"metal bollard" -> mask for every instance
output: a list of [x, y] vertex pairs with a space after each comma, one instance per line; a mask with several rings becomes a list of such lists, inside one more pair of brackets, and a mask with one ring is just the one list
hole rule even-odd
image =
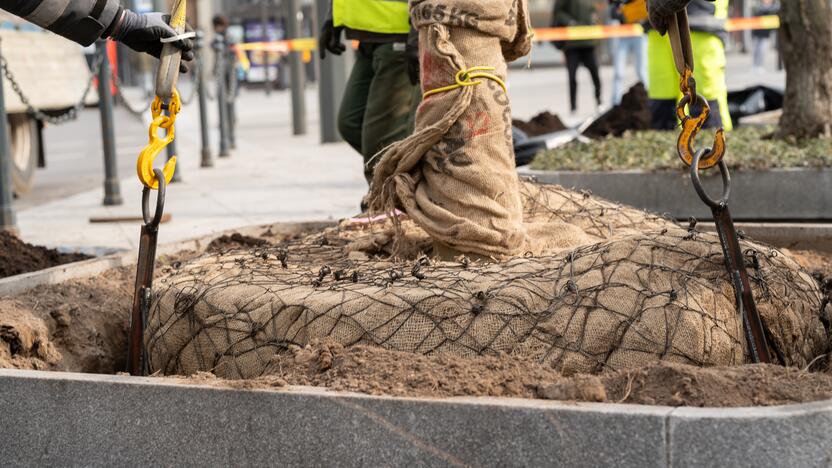
[[12, 177], [12, 168], [10, 138], [7, 117], [5, 109], [4, 87], [2, 78], [0, 78], [0, 231], [8, 231], [17, 233], [16, 218], [13, 208]]
[[[347, 79], [347, 72], [346, 57], [328, 54], [325, 60], [319, 60], [320, 70], [319, 77], [319, 99], [321, 143], [336, 143], [342, 141], [338, 128], [337, 118], [338, 114], [338, 107], [343, 97]], [[317, 12], [318, 24], [323, 24], [326, 19], [331, 2], [330, 0], [317, 0]]]
[[98, 78], [99, 106], [101, 117], [101, 122], [105, 172], [104, 189], [105, 193], [104, 206], [112, 206], [121, 205], [123, 201], [120, 192], [120, 185], [118, 177], [118, 169], [116, 157], [114, 124], [113, 119], [113, 105], [111, 71], [106, 40], [99, 40], [96, 44], [97, 53], [103, 54]]
[[216, 58], [217, 70], [217, 98], [219, 105], [219, 126], [220, 134], [219, 157], [230, 157], [229, 146], [229, 136], [227, 96], [226, 67], [226, 45], [224, 36], [218, 33], [213, 43]]
[[231, 150], [236, 150], [236, 127], [237, 123], [236, 104], [236, 99], [239, 88], [239, 84], [237, 80], [236, 70], [234, 66], [235, 62], [233, 58], [233, 54], [230, 50], [226, 62], [227, 79], [226, 83], [231, 83], [226, 94], [228, 106], [227, 114], [228, 130], [228, 135], [229, 145]]
[[[302, 64], [301, 52], [294, 51], [290, 53], [291, 94], [292, 98], [292, 111], [293, 135], [303, 135], [307, 134], [306, 119], [305, 90], [306, 81], [303, 63]], [[300, 38], [302, 14], [298, 0], [288, 0], [285, 2], [287, 10], [287, 31], [290, 39], [296, 39]]]
[[203, 51], [205, 38], [203, 32], [199, 31], [197, 35], [195, 47], [197, 56], [195, 63], [196, 83], [198, 95], [201, 138], [201, 167], [205, 168], [209, 168], [214, 166], [210, 140], [210, 133], [208, 119], [208, 111], [207, 96], [205, 88], [204, 65], [204, 55]]

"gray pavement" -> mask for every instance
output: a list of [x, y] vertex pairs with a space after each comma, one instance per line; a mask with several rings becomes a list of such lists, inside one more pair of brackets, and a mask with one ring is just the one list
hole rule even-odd
[[[355, 213], [366, 188], [362, 175], [361, 158], [345, 144], [319, 145], [316, 89], [311, 85], [306, 92], [310, 134], [303, 137], [291, 137], [291, 114], [289, 93], [277, 92], [268, 97], [260, 90], [243, 90], [239, 99], [238, 148], [230, 159], [217, 160], [214, 169], [200, 169], [198, 116], [196, 104], [186, 107], [180, 117], [177, 131], [179, 156], [184, 182], [170, 187], [167, 209], [175, 218], [161, 229], [161, 242], [172, 242], [254, 224], [345, 217]], [[26, 241], [38, 244], [92, 251], [135, 248], [139, 227], [138, 223], [90, 225], [90, 216], [140, 216], [140, 187], [135, 175], [135, 159], [146, 142], [146, 124], [123, 109], [116, 110], [117, 145], [122, 194], [126, 200], [122, 207], [102, 207], [103, 160], [97, 109], [82, 111], [78, 122], [46, 129], [47, 167], [37, 172], [34, 191], [16, 201], [21, 232]], [[596, 113], [586, 70], [581, 70], [579, 112], [573, 116], [568, 114], [566, 70], [555, 67], [535, 68], [533, 61], [530, 69], [510, 71], [509, 85], [515, 117], [526, 119], [545, 109], [560, 114], [568, 124], [574, 125]], [[729, 87], [736, 88], [759, 83], [783, 87], [785, 75], [773, 71], [763, 74], [752, 72], [748, 56], [730, 55], [728, 69]], [[608, 104], [612, 69], [603, 66], [604, 100]], [[211, 102], [212, 129], [216, 128], [216, 102]], [[636, 81], [634, 72], [629, 68], [625, 82], [632, 84]], [[217, 150], [217, 133], [212, 130], [213, 151]]]

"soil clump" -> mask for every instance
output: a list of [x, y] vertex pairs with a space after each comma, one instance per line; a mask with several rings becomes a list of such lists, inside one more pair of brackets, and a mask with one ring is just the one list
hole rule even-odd
[[598, 376], [580, 375], [565, 376], [544, 365], [506, 355], [465, 358], [446, 355], [424, 356], [366, 346], [345, 347], [329, 342], [318, 342], [304, 348], [294, 348], [276, 358], [271, 364], [270, 375], [256, 379], [234, 381], [218, 379], [207, 372], [181, 381], [189, 383], [245, 389], [283, 388], [289, 385], [325, 387], [332, 390], [409, 397], [510, 397], [566, 401], [621, 403], [680, 407], [736, 407], [781, 405], [810, 402], [832, 398], [832, 374], [825, 372], [812, 372], [772, 365], [752, 365], [718, 368], [703, 368], [671, 363], [661, 363], [640, 369], [603, 374]]
[[7, 232], [0, 232], [0, 278], [4, 278], [37, 271], [65, 264], [86, 260], [93, 257], [78, 253], [61, 253], [54, 249], [28, 244]]
[[516, 119], [512, 121], [513, 126], [523, 131], [529, 137], [533, 137], [561, 131], [567, 129], [567, 127], [558, 116], [547, 111], [539, 114], [527, 121]]
[[636, 83], [622, 98], [621, 103], [608, 111], [588, 127], [583, 134], [588, 137], [597, 139], [612, 136], [617, 137], [629, 131], [649, 130], [651, 125], [651, 116], [647, 91], [642, 83]]
[[234, 233], [229, 235], [224, 235], [216, 239], [210, 243], [207, 249], [210, 252], [214, 252], [225, 251], [243, 248], [259, 247], [270, 244], [266, 239], [253, 237], [238, 233]]

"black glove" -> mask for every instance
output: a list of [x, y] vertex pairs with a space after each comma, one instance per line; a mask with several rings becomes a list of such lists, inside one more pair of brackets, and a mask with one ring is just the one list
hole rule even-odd
[[346, 50], [346, 46], [341, 42], [341, 38], [343, 27], [334, 27], [334, 22], [330, 19], [325, 21], [322, 27], [319, 42], [320, 58], [325, 60], [326, 50], [335, 55], [341, 55]]
[[[160, 39], [175, 37], [179, 34], [169, 25], [170, 15], [159, 13], [138, 14], [125, 9], [119, 23], [114, 29], [111, 35], [113, 39], [123, 43], [132, 49], [159, 58], [164, 45]], [[194, 60], [193, 41], [189, 39], [181, 39], [170, 43], [182, 50], [182, 62], [179, 69], [182, 73], [189, 71], [186, 63]], [[188, 25], [187, 30], [193, 31]]]
[[[647, 0], [647, 3], [650, 21], [654, 28], [663, 36], [667, 31], [668, 25], [676, 13], [685, 9], [691, 0]], [[706, 0], [712, 2], [713, 0]]]

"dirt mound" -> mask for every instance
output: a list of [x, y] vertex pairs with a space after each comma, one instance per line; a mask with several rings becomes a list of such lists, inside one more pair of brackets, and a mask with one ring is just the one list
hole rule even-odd
[[86, 260], [92, 257], [78, 253], [68, 254], [61, 253], [56, 250], [24, 243], [19, 239], [7, 232], [0, 232], [0, 278], [8, 277], [41, 270], [65, 264]]
[[131, 287], [134, 276], [133, 268], [123, 268], [107, 272], [96, 278], [68, 282], [60, 285], [41, 286], [15, 298], [0, 298], [0, 367], [12, 368], [110, 374], [124, 370], [129, 313], [132, 299]]
[[240, 234], [241, 233], [235, 233], [228, 235], [224, 235], [216, 239], [209, 244], [207, 250], [211, 252], [215, 252], [264, 246], [269, 244], [268, 240], [261, 238], [257, 238]]
[[295, 349], [274, 359], [268, 376], [247, 381], [224, 381], [204, 372], [186, 382], [247, 389], [279, 388], [291, 385], [327, 387], [333, 390], [357, 392], [369, 394], [420, 397], [480, 396], [534, 398], [568, 401], [625, 403], [668, 406], [717, 407], [767, 406], [809, 402], [832, 398], [832, 376], [828, 373], [810, 372], [770, 365], [754, 365], [707, 369], [677, 364], [663, 363], [641, 369], [595, 376], [583, 375], [565, 376], [544, 365], [506, 355], [463, 358], [446, 355], [424, 356], [365, 346], [346, 348], [334, 343], [323, 342]]
[[651, 123], [651, 115], [647, 90], [641, 82], [631, 88], [622, 98], [621, 104], [614, 107], [594, 122], [584, 131], [584, 135], [593, 138], [603, 138], [609, 136], [620, 136], [627, 131], [649, 130]]
[[528, 121], [528, 122], [516, 119], [512, 121], [513, 126], [523, 131], [527, 136], [532, 137], [552, 133], [559, 131], [566, 130], [567, 127], [558, 116], [547, 111], [539, 114]]

